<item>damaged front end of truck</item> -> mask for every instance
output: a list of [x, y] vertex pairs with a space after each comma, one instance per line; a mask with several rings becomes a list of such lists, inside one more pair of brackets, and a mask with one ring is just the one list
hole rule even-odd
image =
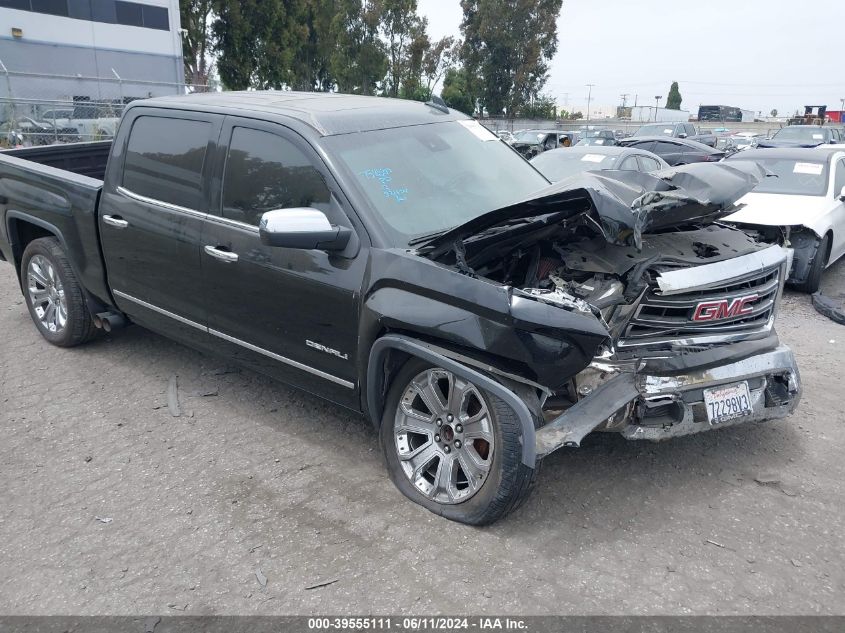
[[[576, 343], [566, 348], [568, 362], [535, 368], [527, 381], [537, 390], [543, 423], [536, 433], [536, 456], [541, 457], [564, 446], [577, 446], [592, 431], [618, 432], [630, 439], [660, 440], [750, 421], [762, 421], [785, 417], [795, 409], [801, 397], [800, 377], [791, 350], [780, 343], [773, 327], [791, 257], [790, 250], [760, 242], [755, 234], [717, 223], [718, 219], [736, 210], [735, 202], [766, 176], [756, 167], [737, 168], [722, 164], [686, 166], [651, 175], [635, 172], [589, 173], [541, 192], [537, 197], [484, 215], [420, 245], [415, 254], [462, 275], [494, 286], [507, 297], [511, 332], [515, 341], [524, 330], [554, 340], [567, 340], [565, 314], [580, 325]], [[536, 323], [541, 311], [548, 315], [548, 327]], [[487, 344], [482, 333], [481, 342], [465, 346], [477, 350]], [[486, 341], [502, 341], [494, 336], [489, 329]], [[531, 313], [531, 328], [522, 324]], [[570, 353], [572, 347], [580, 347], [580, 354]]]

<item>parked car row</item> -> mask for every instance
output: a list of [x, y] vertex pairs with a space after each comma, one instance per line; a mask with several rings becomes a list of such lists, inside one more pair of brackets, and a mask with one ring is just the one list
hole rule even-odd
[[654, 173], [667, 168], [699, 163], [727, 162], [731, 166], [753, 163], [763, 168], [768, 175], [755, 189], [737, 202], [741, 210], [724, 219], [757, 234], [760, 240], [792, 248], [793, 258], [787, 281], [793, 288], [812, 293], [818, 291], [823, 270], [845, 254], [845, 145], [823, 145], [813, 148], [751, 148], [752, 135], [739, 137], [748, 144], [743, 150], [719, 150], [688, 139], [635, 136], [619, 141], [618, 146], [580, 146], [543, 152], [530, 160], [531, 164], [553, 183], [584, 173], [616, 170]]
[[648, 151], [644, 151], [635, 147], [603, 146], [577, 146], [572, 148], [552, 150], [541, 154], [530, 160], [531, 164], [553, 183], [587, 171], [601, 171], [612, 170], [635, 171], [650, 173], [670, 167], [664, 160]]

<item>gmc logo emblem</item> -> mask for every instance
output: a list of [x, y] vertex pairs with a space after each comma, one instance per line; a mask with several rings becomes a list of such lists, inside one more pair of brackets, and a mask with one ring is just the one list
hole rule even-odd
[[698, 322], [713, 321], [750, 314], [753, 310], [753, 306], [749, 305], [760, 297], [757, 293], [743, 297], [737, 298], [730, 300], [725, 299], [719, 300], [700, 302], [695, 308], [692, 318], [693, 321]]

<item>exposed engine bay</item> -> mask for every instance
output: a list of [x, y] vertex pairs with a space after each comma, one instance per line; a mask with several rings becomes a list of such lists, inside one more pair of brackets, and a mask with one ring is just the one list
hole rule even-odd
[[566, 236], [552, 237], [528, 248], [520, 247], [509, 252], [500, 260], [475, 269], [479, 275], [513, 287], [540, 300], [563, 307], [596, 314], [607, 324], [615, 340], [623, 334], [619, 329], [624, 322], [615, 318], [625, 307], [638, 301], [649, 288], [655, 288], [660, 273], [728, 260], [767, 248], [767, 244], [759, 242], [754, 234], [721, 225], [710, 225], [699, 228], [644, 235], [641, 250], [628, 246], [611, 245], [601, 238]]

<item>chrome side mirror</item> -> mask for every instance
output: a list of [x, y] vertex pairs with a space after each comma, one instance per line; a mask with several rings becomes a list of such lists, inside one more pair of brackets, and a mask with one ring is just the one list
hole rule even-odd
[[302, 249], [317, 249], [329, 251], [339, 251], [345, 249], [351, 236], [351, 229], [331, 224], [323, 212], [312, 208], [289, 208], [269, 211], [264, 213], [259, 224], [259, 236], [262, 243], [269, 246]]

